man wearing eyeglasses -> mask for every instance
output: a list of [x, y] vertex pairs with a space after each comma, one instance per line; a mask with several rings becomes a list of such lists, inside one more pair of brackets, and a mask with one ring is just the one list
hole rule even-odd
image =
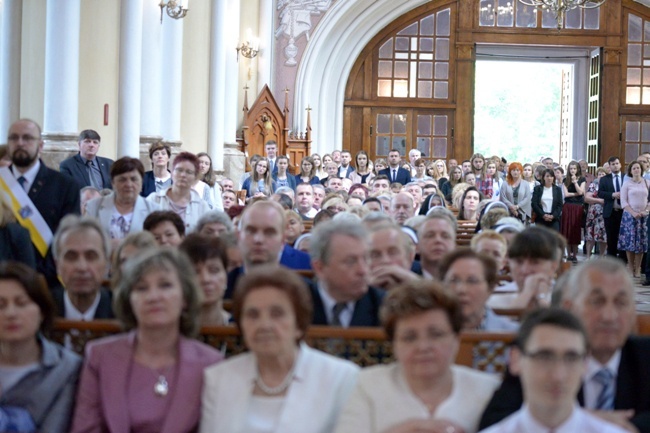
[[20, 205], [14, 207], [18, 221], [30, 231], [31, 239], [36, 251], [37, 270], [45, 275], [50, 285], [57, 284], [56, 272], [49, 246], [61, 220], [66, 214], [80, 214], [80, 203], [79, 189], [71, 178], [48, 167], [39, 159], [44, 145], [41, 135], [41, 127], [35, 122], [28, 119], [21, 119], [11, 125], [7, 134], [8, 154], [11, 159], [11, 166], [2, 168], [2, 190]]
[[511, 353], [511, 371], [520, 377], [523, 389], [524, 403], [523, 407], [499, 423], [482, 432], [486, 433], [557, 432], [608, 433], [624, 433], [625, 430], [592, 414], [578, 406], [576, 400], [582, 377], [587, 369], [587, 334], [579, 319], [570, 313], [558, 308], [536, 310], [528, 315], [522, 324], [514, 347]]
[[[650, 432], [650, 370], [647, 365], [650, 354], [650, 338], [631, 336], [636, 321], [634, 287], [630, 275], [623, 263], [608, 256], [584, 263], [574, 269], [561, 293], [560, 305], [580, 318], [587, 332], [589, 347], [586, 370], [582, 375], [582, 387], [578, 395], [578, 402], [596, 415], [631, 432]], [[495, 393], [483, 415], [480, 426], [484, 428], [497, 422], [520, 408], [522, 401], [521, 384], [517, 376], [507, 373], [502, 384]]]

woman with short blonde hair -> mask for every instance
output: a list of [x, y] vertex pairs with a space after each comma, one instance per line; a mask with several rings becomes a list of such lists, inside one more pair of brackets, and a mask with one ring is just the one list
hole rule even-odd
[[[386, 334], [391, 341], [396, 362], [390, 364], [368, 367], [361, 371], [356, 387], [344, 408], [335, 433], [372, 433], [417, 431], [477, 433], [481, 414], [499, 383], [498, 379], [488, 374], [453, 364], [460, 346], [460, 334], [463, 324], [463, 311], [456, 295], [434, 281], [416, 280], [394, 288], [385, 297], [380, 310], [381, 321]], [[421, 357], [422, 353], [429, 354], [425, 362]], [[408, 428], [419, 425], [421, 429]]]

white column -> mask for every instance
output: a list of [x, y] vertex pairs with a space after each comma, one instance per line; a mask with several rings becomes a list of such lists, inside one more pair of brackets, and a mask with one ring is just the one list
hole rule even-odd
[[228, 144], [236, 144], [237, 120], [241, 107], [238, 107], [238, 97], [240, 89], [239, 82], [239, 64], [237, 60], [237, 53], [236, 49], [238, 42], [238, 38], [240, 27], [240, 0], [228, 0], [228, 9], [227, 16], [230, 17], [225, 34], [226, 72], [225, 79], [226, 84], [224, 106], [225, 106], [224, 135], [224, 142]]
[[177, 20], [171, 19], [166, 19], [163, 26], [162, 79], [162, 86], [158, 89], [162, 96], [161, 125], [161, 133], [166, 140], [175, 141], [181, 141], [182, 73], [183, 47], [183, 27], [184, 19]]
[[79, 60], [80, 8], [80, 0], [68, 0], [64, 1], [48, 0], [46, 14], [45, 76], [44, 85], [44, 111], [43, 130], [47, 133], [76, 133], [78, 129]]
[[275, 37], [273, 27], [275, 12], [273, 5], [273, 0], [260, 0], [259, 17], [259, 24], [258, 28], [260, 44], [260, 53], [257, 58], [258, 62], [258, 86], [257, 93], [258, 95], [266, 84], [272, 89], [273, 54]]
[[140, 134], [150, 136], [161, 135], [162, 89], [162, 51], [163, 47], [162, 38], [163, 26], [168, 26], [171, 20], [167, 20], [161, 25], [160, 19], [160, 8], [156, 2], [145, 2], [143, 10], [142, 38], [141, 93], [141, 105]]
[[12, 122], [18, 119], [20, 115], [20, 82], [21, 60], [22, 0], [5, 0], [3, 4], [0, 0], [0, 138], [0, 142], [5, 142], [4, 138]]
[[119, 73], [118, 108], [118, 133], [117, 154], [118, 158], [124, 156], [139, 157], [141, 93], [141, 72], [143, 5], [142, 0], [121, 0], [120, 23]]
[[211, 37], [210, 56], [209, 89], [208, 130], [208, 152], [212, 159], [215, 170], [223, 170], [224, 149], [225, 101], [226, 52], [225, 39], [225, 32], [227, 20], [227, 14], [226, 2], [222, 0], [212, 0], [210, 39]]

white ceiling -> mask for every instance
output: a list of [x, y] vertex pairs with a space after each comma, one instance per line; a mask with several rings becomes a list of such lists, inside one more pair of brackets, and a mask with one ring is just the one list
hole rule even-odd
[[650, 7], [650, 0], [633, 0], [648, 7]]

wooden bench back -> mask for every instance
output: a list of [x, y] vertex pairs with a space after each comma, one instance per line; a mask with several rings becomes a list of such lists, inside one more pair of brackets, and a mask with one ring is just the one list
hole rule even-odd
[[475, 235], [476, 226], [476, 222], [472, 221], [460, 220], [456, 223], [458, 223], [458, 227], [456, 237], [456, 245], [461, 246], [469, 247], [471, 242], [472, 237]]
[[[347, 359], [361, 366], [374, 365], [393, 361], [392, 346], [382, 328], [365, 327], [343, 328], [324, 326], [311, 326], [305, 339], [310, 346], [339, 357]], [[68, 335], [73, 350], [82, 355], [86, 344], [91, 340], [123, 332], [116, 320], [74, 321], [59, 319], [55, 322], [52, 338], [62, 344]], [[202, 327], [198, 339], [214, 347], [225, 350], [227, 356], [232, 356], [246, 351], [238, 328], [233, 326]], [[488, 333], [470, 332], [461, 334], [461, 341], [456, 363], [462, 365], [472, 367], [476, 347], [485, 342], [500, 342], [504, 348], [514, 339], [514, 335], [507, 333]], [[495, 371], [503, 371], [504, 365], [491, 365]]]

